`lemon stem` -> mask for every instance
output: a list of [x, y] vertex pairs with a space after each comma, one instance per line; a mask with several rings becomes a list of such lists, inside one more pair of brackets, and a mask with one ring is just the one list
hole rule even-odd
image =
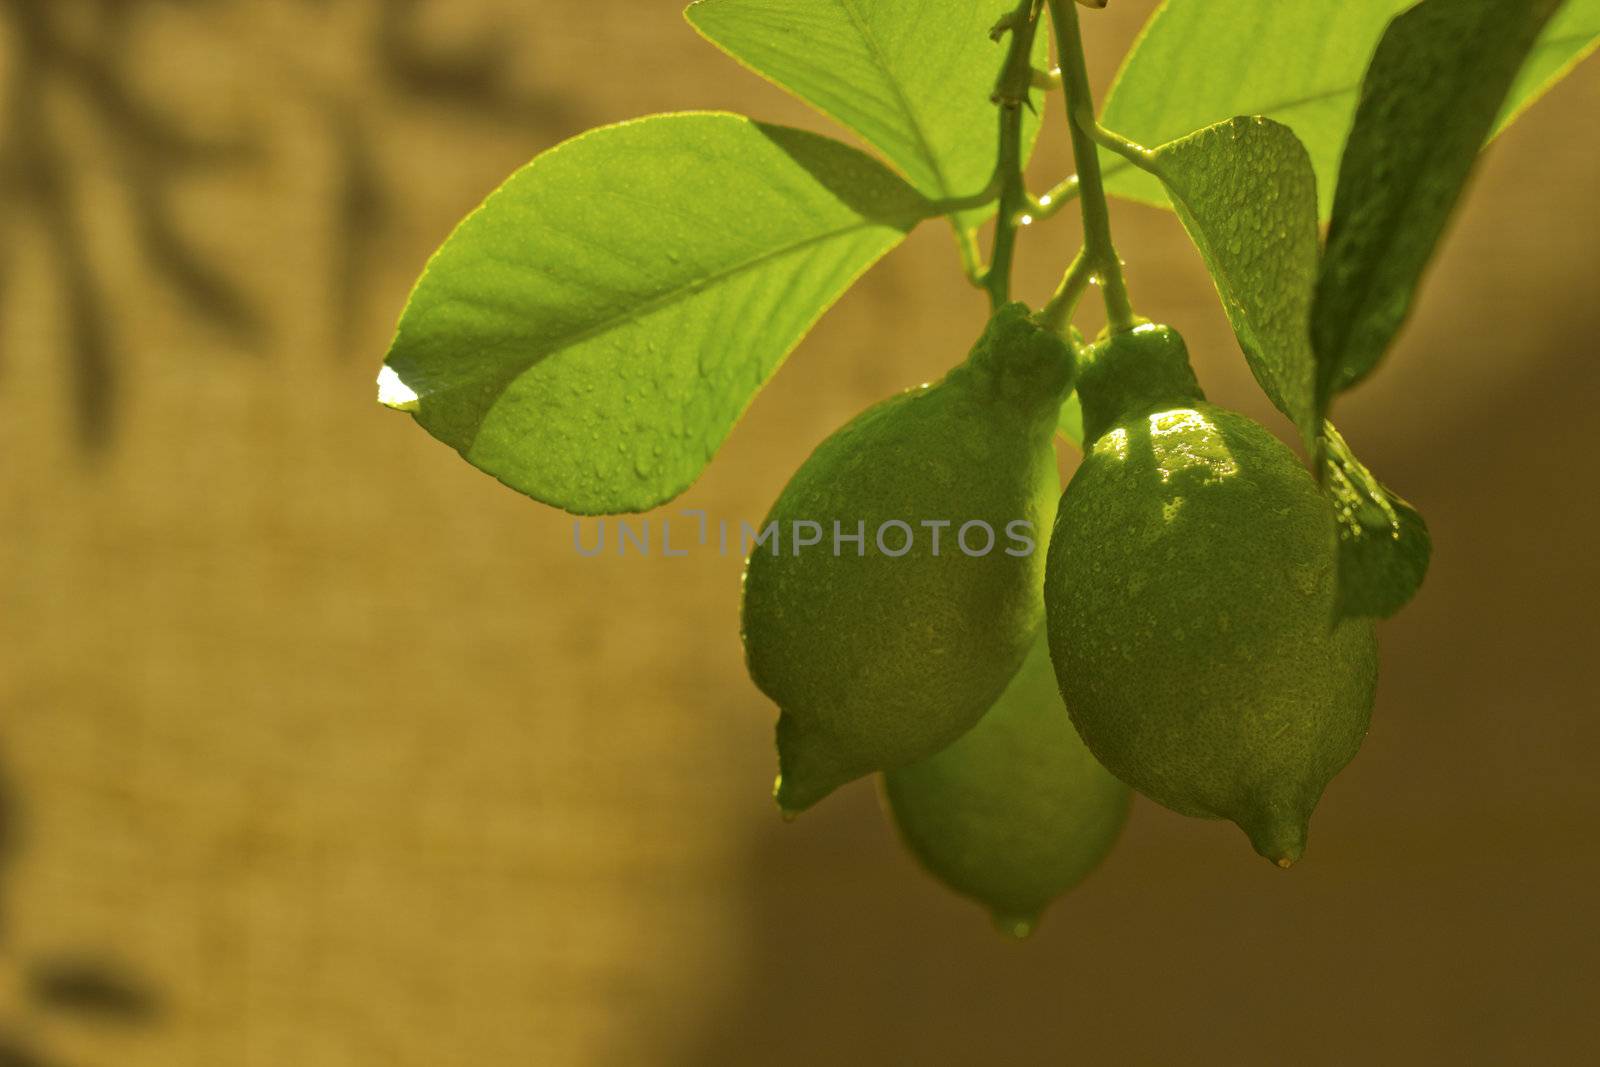
[[1069, 318], [1086, 281], [1098, 281], [1101, 285], [1110, 328], [1114, 333], [1131, 330], [1135, 320], [1120, 259], [1114, 245], [1099, 158], [1094, 136], [1093, 107], [1076, 8], [1073, 0], [1049, 0], [1067, 102], [1068, 119], [1077, 169], [1078, 191], [1084, 226], [1084, 249], [1069, 269], [1060, 289], [1045, 310], [1046, 321]]
[[976, 288], [982, 289], [986, 287], [985, 272], [975, 230], [966, 229], [957, 222], [954, 227], [957, 245], [960, 255], [964, 272], [969, 282]]
[[1077, 306], [1090, 281], [1093, 271], [1093, 262], [1088, 255], [1087, 250], [1083, 248], [1073, 260], [1056, 292], [1040, 313], [1039, 318], [1042, 325], [1063, 337], [1068, 337], [1068, 329]]
[[997, 309], [1009, 301], [1018, 225], [1029, 200], [1022, 170], [1022, 108], [1030, 105], [1029, 97], [1035, 74], [1031, 59], [1039, 15], [1039, 0], [1023, 0], [996, 26], [995, 33], [1010, 32], [1008, 52], [994, 90], [994, 99], [999, 108], [999, 153], [996, 173], [1000, 181], [999, 204], [990, 267], [983, 277], [984, 288], [988, 291], [993, 309]]

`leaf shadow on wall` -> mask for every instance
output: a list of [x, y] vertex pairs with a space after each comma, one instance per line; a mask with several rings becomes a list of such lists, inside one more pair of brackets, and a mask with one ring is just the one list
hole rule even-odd
[[0, 1026], [0, 1067], [51, 1067], [61, 1062], [37, 1046], [32, 1024], [47, 1017], [77, 1025], [141, 1029], [157, 1024], [162, 1014], [161, 998], [155, 989], [136, 972], [104, 953], [71, 949], [14, 961], [5, 897], [15, 856], [26, 840], [15, 792], [0, 772], [0, 959], [9, 959], [20, 975], [21, 1017], [14, 1033]]
[[[184, 117], [149, 104], [137, 87], [133, 41], [143, 21], [174, 0], [90, 0], [87, 6], [48, 0], [8, 0], [0, 5], [0, 29], [13, 43], [0, 124], [0, 313], [5, 313], [10, 281], [28, 266], [16, 261], [17, 236], [29, 226], [41, 237], [64, 337], [58, 358], [68, 379], [79, 440], [87, 456], [99, 455], [114, 444], [124, 365], [136, 339], [113, 318], [113, 289], [128, 283], [96, 267], [94, 227], [81, 190], [85, 157], [114, 177], [149, 276], [133, 280], [140, 287], [158, 287], [177, 296], [193, 323], [218, 335], [217, 352], [263, 354], [283, 330], [282, 313], [265, 308], [233, 266], [220, 263], [193, 247], [177, 221], [177, 205], [184, 180], [223, 169], [243, 176], [273, 151], [241, 118], [223, 137], [194, 131]], [[313, 82], [296, 87], [316, 100], [337, 159], [327, 257], [332, 315], [341, 353], [358, 350], [355, 324], [361, 321], [384, 232], [398, 221], [393, 189], [400, 176], [386, 174], [379, 155], [381, 105], [424, 105], [446, 120], [487, 119], [511, 131], [570, 126], [570, 107], [554, 95], [517, 88], [511, 74], [529, 61], [498, 26], [488, 26], [464, 48], [440, 49], [426, 38], [419, 19], [436, 0], [301, 0], [312, 9], [358, 8], [366, 12], [374, 94], [354, 87]], [[58, 96], [80, 107], [92, 120], [93, 132], [84, 136], [60, 126], [54, 105]], [[243, 0], [181, 0], [180, 10], [195, 15], [239, 7]]]

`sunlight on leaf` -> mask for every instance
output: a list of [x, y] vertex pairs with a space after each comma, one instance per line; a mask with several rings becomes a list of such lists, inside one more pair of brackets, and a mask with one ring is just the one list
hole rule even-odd
[[419, 424], [482, 469], [529, 496], [577, 513], [641, 511], [671, 499], [694, 481], [758, 390], [826, 308], [932, 209], [928, 201], [867, 155], [824, 137], [718, 112], [658, 116], [592, 131], [549, 151], [518, 172], [460, 225], [431, 261], [407, 304], [386, 362], [381, 399], [412, 410]]
[[1154, 162], [1184, 225], [1201, 252], [1253, 374], [1274, 405], [1294, 422], [1309, 450], [1315, 439], [1315, 363], [1309, 343], [1310, 302], [1320, 255], [1316, 208], [1316, 178], [1304, 148], [1291, 129], [1266, 119], [1235, 118], [1159, 148]]
[[[1320, 187], [1319, 217], [1327, 219], [1338, 174], [1340, 154], [1351, 127], [1363, 76], [1388, 21], [1412, 5], [1413, 0], [1274, 0], [1168, 0], [1152, 18], [1124, 62], [1104, 109], [1104, 125], [1144, 145], [1167, 142], [1237, 115], [1265, 115], [1293, 128], [1308, 150]], [[1600, 0], [1571, 0], [1535, 46], [1506, 104], [1495, 133], [1504, 128], [1600, 43]], [[1104, 157], [1110, 193], [1163, 206], [1167, 200], [1157, 179], [1108, 154]]]
[[[924, 0], [702, 0], [686, 9], [686, 18], [704, 37], [744, 65], [855, 131], [888, 158], [920, 192], [933, 199], [956, 198], [980, 192], [993, 174], [998, 144], [998, 117], [990, 98], [1005, 50], [989, 36], [998, 19], [1016, 7], [1014, 0], [957, 0], [930, 5]], [[1023, 110], [1024, 159], [1030, 154], [1038, 132], [1045, 93], [1034, 94], [1035, 108]], [[1042, 68], [1048, 63], [1048, 34], [1040, 32], [1035, 41], [1035, 65]], [[994, 207], [962, 214], [963, 225], [973, 226], [994, 213]]]

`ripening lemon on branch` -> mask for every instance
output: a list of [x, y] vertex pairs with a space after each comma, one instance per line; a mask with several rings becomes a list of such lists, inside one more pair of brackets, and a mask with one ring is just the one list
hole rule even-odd
[[1002, 932], [1021, 937], [1031, 932], [1045, 909], [1095, 869], [1115, 844], [1129, 809], [1130, 789], [1101, 766], [1080, 739], [1062, 702], [1042, 629], [1017, 676], [979, 723], [947, 748], [929, 758], [883, 775], [885, 806], [909, 850], [944, 884], [988, 908]]
[[1354, 756], [1368, 728], [1377, 671], [1376, 629], [1370, 620], [1335, 621], [1335, 531], [1328, 505], [1295, 455], [1258, 423], [1205, 402], [1176, 331], [1148, 324], [1090, 348], [1077, 386], [1084, 410], [1086, 457], [1062, 497], [1049, 550], [1045, 593], [1050, 647], [1065, 702], [1084, 740], [1107, 768], [1146, 795], [1181, 814], [1234, 820], [1263, 856], [1286, 868], [1302, 855], [1312, 812], [1327, 784]]
[[940, 751], [979, 721], [1016, 673], [1042, 619], [1043, 543], [1052, 522], [1059, 483], [1052, 440], [1060, 403], [1071, 388], [1075, 360], [1068, 344], [1034, 322], [1025, 306], [1013, 303], [999, 310], [966, 360], [937, 383], [907, 392], [870, 408], [823, 442], [790, 480], [762, 525], [779, 536], [752, 548], [745, 575], [742, 628], [750, 677], [779, 706], [777, 803], [788, 813], [804, 810], [850, 780], [917, 761]]

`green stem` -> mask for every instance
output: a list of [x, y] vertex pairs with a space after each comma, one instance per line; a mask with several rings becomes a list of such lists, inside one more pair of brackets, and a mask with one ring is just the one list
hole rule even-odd
[[1039, 313], [1038, 318], [1042, 325], [1063, 337], [1067, 336], [1068, 328], [1078, 305], [1093, 276], [1093, 261], [1089, 256], [1086, 249], [1082, 249], [1073, 260], [1056, 292]]
[[1041, 196], [1029, 199], [1029, 212], [1037, 222], [1053, 217], [1069, 203], [1076, 199], [1079, 193], [1079, 181], [1077, 175], [1072, 175], [1062, 181]]
[[1159, 176], [1159, 168], [1153, 151], [1100, 125], [1095, 119], [1091, 109], [1077, 108], [1074, 113], [1076, 122], [1084, 127], [1095, 142], [1127, 160], [1137, 168]]
[[953, 219], [955, 236], [964, 272], [970, 283], [976, 288], [985, 288], [985, 269], [983, 265], [975, 231], [963, 227]]
[[1034, 68], [1032, 78], [1032, 87], [1049, 91], [1059, 90], [1062, 86], [1062, 78], [1060, 69], [1041, 70]]
[[1002, 176], [998, 169], [984, 188], [977, 193], [964, 196], [947, 198], [932, 201], [933, 209], [930, 215], [954, 215], [960, 212], [983, 207], [993, 202], [1000, 194], [1002, 187]]
[[[1093, 108], [1076, 8], [1074, 0], [1049, 0], [1068, 106], [1068, 116], [1077, 168], [1084, 229], [1084, 251], [1089, 279], [1101, 282], [1109, 326], [1114, 333], [1132, 329], [1134, 316], [1120, 260], [1114, 247], [1098, 154], [1093, 134]], [[1074, 269], [1070, 269], [1061, 289], [1074, 278]], [[1087, 126], [1082, 120], [1083, 113], [1091, 116]]]
[[1019, 216], [1027, 207], [1027, 196], [1022, 169], [1022, 108], [1028, 104], [1034, 73], [1031, 56], [1037, 25], [1039, 0], [1020, 0], [1015, 10], [997, 26], [997, 31], [1009, 29], [1010, 39], [1007, 57], [996, 84], [994, 98], [999, 107], [999, 147], [997, 171], [1001, 184], [991, 264], [983, 280], [994, 309], [1009, 302]]
[[998, 210], [990, 266], [984, 280], [993, 307], [997, 309], [1009, 300], [1018, 225], [1017, 214], [1025, 204], [1026, 192], [1022, 187], [1020, 171], [1021, 161], [1020, 108], [1002, 104], [1000, 157], [1006, 167], [1012, 169], [1013, 173], [1005, 175]]

